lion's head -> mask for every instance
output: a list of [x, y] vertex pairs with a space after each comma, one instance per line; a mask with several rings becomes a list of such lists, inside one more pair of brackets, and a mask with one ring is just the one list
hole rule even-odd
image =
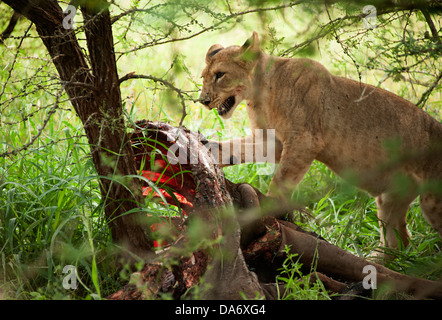
[[203, 85], [200, 97], [200, 102], [210, 109], [216, 108], [220, 116], [226, 119], [231, 117], [236, 106], [244, 99], [248, 100], [251, 96], [253, 83], [252, 79], [253, 71], [257, 60], [260, 55], [259, 41], [257, 33], [255, 31], [252, 37], [245, 42], [243, 46], [232, 46], [225, 48], [218, 44], [211, 46], [206, 55], [206, 68], [202, 71]]

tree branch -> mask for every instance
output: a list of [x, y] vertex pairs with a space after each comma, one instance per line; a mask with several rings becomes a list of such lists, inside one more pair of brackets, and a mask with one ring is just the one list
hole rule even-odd
[[145, 75], [135, 74], [135, 72], [132, 72], [127, 74], [119, 79], [119, 84], [130, 79], [146, 79], [161, 83], [170, 89], [176, 92], [177, 93], [181, 103], [182, 109], [182, 115], [179, 124], [179, 126], [181, 126], [185, 117], [187, 116], [186, 107], [184, 101], [184, 95], [186, 96], [194, 102], [197, 102], [198, 100], [193, 99], [188, 93], [178, 88], [170, 82], [166, 80], [153, 76], [149, 75]]
[[421, 9], [422, 14], [423, 14], [433, 36], [434, 40], [438, 42], [439, 44], [441, 41], [441, 40], [438, 34], [438, 32], [435, 26], [427, 9], [423, 8], [425, 9]]
[[421, 107], [423, 107], [428, 99], [428, 98], [433, 90], [434, 90], [442, 78], [442, 70], [434, 82], [424, 93], [416, 104], [416, 106]]
[[[121, 55], [133, 52], [150, 47], [169, 43], [188, 40], [207, 32], [215, 29], [221, 25], [232, 19], [235, 19], [242, 16], [252, 13], [262, 13], [262, 12], [279, 10], [293, 7], [300, 4], [309, 2], [305, 0], [299, 0], [301, 1], [296, 1], [277, 6], [264, 8], [256, 8], [230, 14], [214, 24], [190, 35], [185, 37], [168, 39], [164, 38], [159, 40], [155, 40], [145, 43], [127, 51], [123, 52], [119, 52]], [[129, 13], [136, 12], [133, 10], [129, 10]]]
[[14, 11], [13, 15], [11, 17], [8, 25], [1, 35], [0, 36], [0, 44], [4, 44], [4, 40], [6, 40], [10, 36], [16, 25], [18, 21], [21, 16], [18, 12]]
[[187, 92], [182, 90], [178, 88], [170, 82], [161, 78], [160, 78], [150, 75], [135, 74], [135, 72], [130, 72], [124, 76], [119, 79], [119, 84], [130, 79], [146, 79], [161, 83], [179, 94], [184, 96], [184, 95], [194, 102], [198, 102], [198, 100], [193, 99]]

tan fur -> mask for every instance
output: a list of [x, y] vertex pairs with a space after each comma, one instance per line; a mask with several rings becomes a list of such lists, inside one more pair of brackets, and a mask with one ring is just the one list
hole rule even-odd
[[[252, 128], [275, 129], [278, 141], [276, 160], [280, 162], [270, 186], [270, 193], [275, 194], [299, 183], [315, 158], [322, 162], [335, 172], [375, 196], [382, 230], [381, 239], [384, 246], [398, 248], [397, 233], [405, 245], [409, 244], [405, 218], [409, 204], [416, 198], [423, 183], [430, 181], [442, 182], [442, 155], [440, 145], [442, 141], [442, 125], [415, 105], [388, 91], [352, 80], [332, 75], [319, 63], [309, 59], [292, 59], [270, 56], [260, 51], [258, 37], [255, 33], [243, 46], [223, 47], [219, 45], [212, 46], [206, 54], [206, 67], [202, 74], [204, 81], [200, 99], [210, 109], [217, 108], [221, 115], [226, 107], [222, 103], [231, 96], [235, 97], [235, 106], [222, 117], [229, 118], [238, 104], [243, 100], [247, 100], [247, 110]], [[425, 217], [442, 237], [442, 194], [433, 191], [421, 195], [420, 204]], [[254, 141], [252, 136], [220, 143], [221, 148], [230, 148], [239, 143], [243, 146]], [[235, 155], [239, 163], [244, 161], [244, 151]]]

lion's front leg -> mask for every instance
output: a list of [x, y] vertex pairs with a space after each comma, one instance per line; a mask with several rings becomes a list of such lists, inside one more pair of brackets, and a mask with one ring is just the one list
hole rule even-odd
[[284, 145], [281, 156], [280, 163], [271, 182], [269, 187], [268, 196], [283, 199], [289, 199], [294, 188], [302, 179], [308, 170], [316, 155], [311, 150], [300, 148], [293, 144], [289, 145]]
[[220, 148], [220, 166], [226, 166], [231, 165], [248, 162], [253, 162], [253, 158], [249, 155], [253, 155], [254, 143], [254, 136], [252, 135], [245, 136], [247, 137], [236, 138], [225, 141], [219, 142]]
[[270, 134], [262, 135], [253, 134], [248, 136], [240, 138], [236, 138], [220, 142], [209, 141], [204, 145], [211, 150], [213, 156], [220, 166], [225, 166], [250, 162], [260, 162], [277, 163], [280, 159], [282, 151], [282, 145], [280, 141], [276, 139], [274, 135]]
[[244, 162], [246, 153], [242, 150], [246, 149], [250, 149], [251, 145], [253, 149], [253, 138], [249, 136], [241, 138], [236, 138], [220, 142], [209, 140], [202, 143], [209, 149], [212, 154], [215, 163], [222, 167], [236, 164]]

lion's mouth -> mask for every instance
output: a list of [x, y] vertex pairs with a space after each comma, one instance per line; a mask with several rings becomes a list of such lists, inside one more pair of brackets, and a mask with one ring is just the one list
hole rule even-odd
[[232, 97], [227, 98], [221, 105], [218, 109], [218, 112], [220, 116], [224, 115], [230, 111], [235, 104], [235, 96], [230, 96]]

